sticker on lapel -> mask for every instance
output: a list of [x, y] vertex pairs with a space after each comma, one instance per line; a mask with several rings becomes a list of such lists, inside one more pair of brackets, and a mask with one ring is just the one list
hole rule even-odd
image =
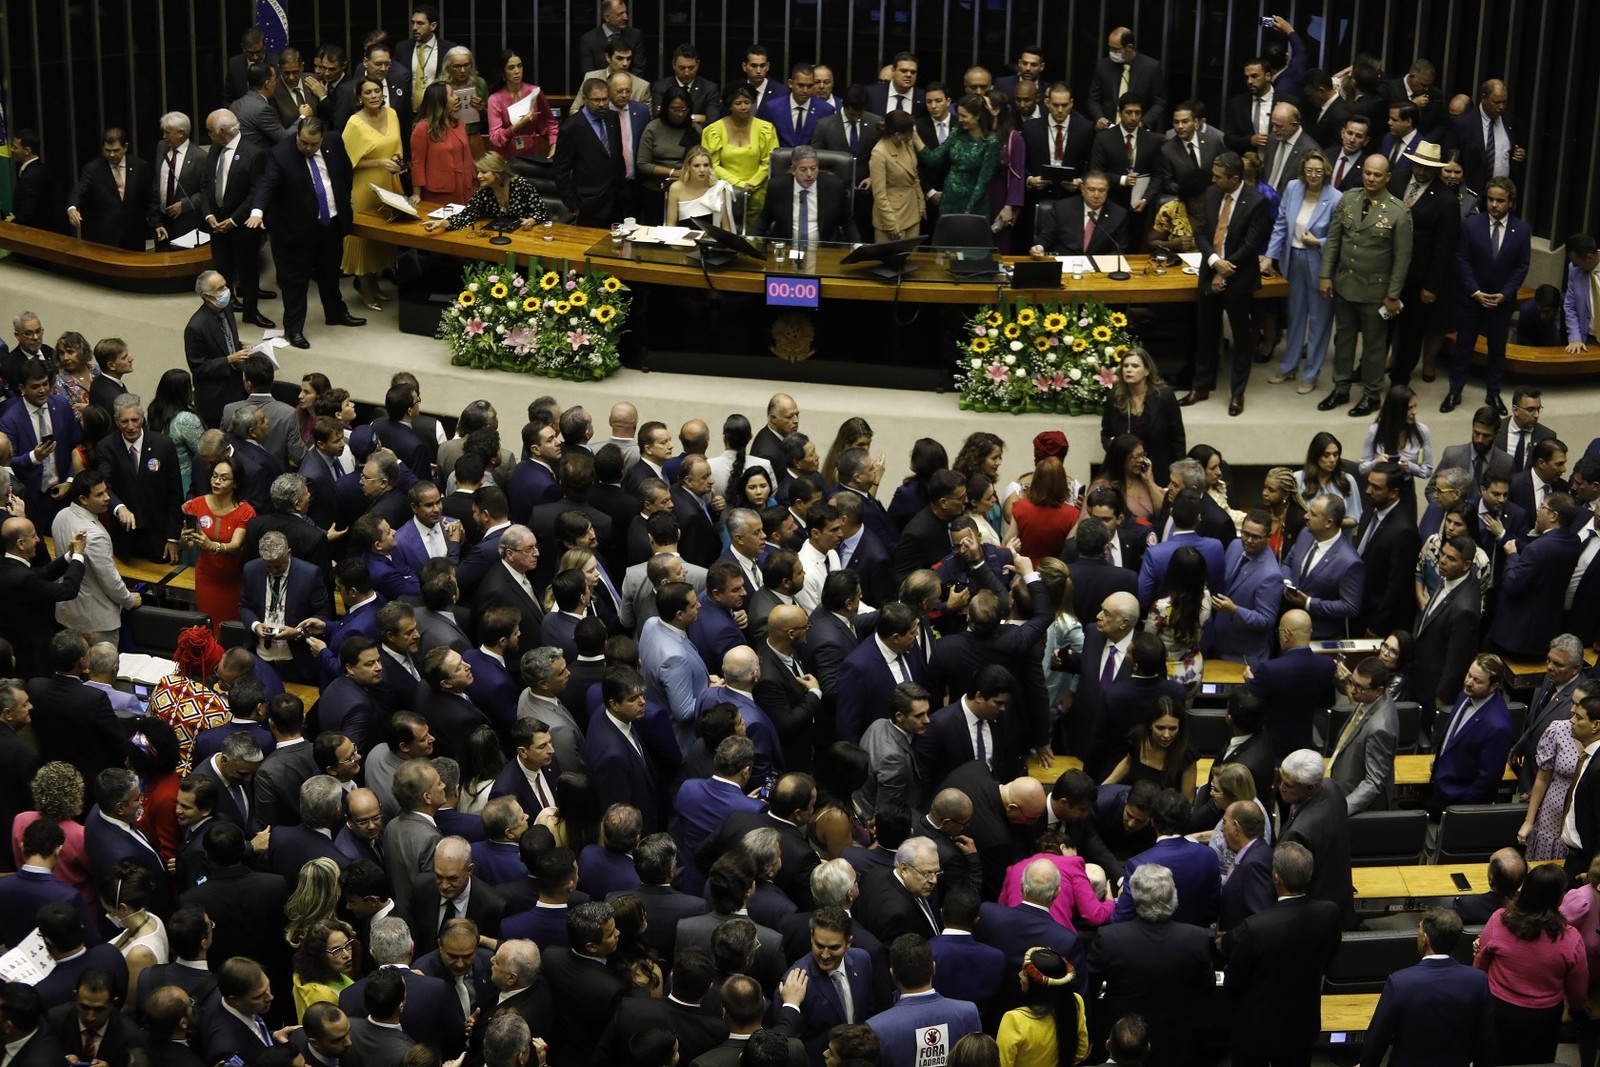
[[151, 457], [146, 462], [147, 471], [154, 473], [159, 471], [161, 466], [159, 458], [155, 457]]

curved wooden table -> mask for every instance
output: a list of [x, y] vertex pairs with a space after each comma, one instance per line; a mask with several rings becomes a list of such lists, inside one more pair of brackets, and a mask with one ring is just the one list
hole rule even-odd
[[[802, 266], [769, 258], [762, 264], [743, 256], [731, 266], [709, 271], [710, 286], [721, 292], [756, 293], [764, 291], [764, 274], [820, 275], [823, 299], [940, 304], [986, 304], [995, 302], [998, 294], [1022, 296], [1033, 302], [1090, 297], [1114, 304], [1182, 303], [1197, 300], [1197, 278], [1172, 268], [1162, 275], [1144, 273], [1149, 256], [1128, 256], [1131, 279], [1118, 282], [1093, 273], [1076, 280], [1064, 274], [1061, 289], [1011, 290], [1006, 283], [959, 281], [944, 275], [930, 251], [913, 254], [920, 270], [898, 286], [867, 274], [872, 264], [844, 267], [838, 264], [848, 249], [831, 247], [813, 250]], [[626, 281], [698, 289], [707, 289], [708, 276], [696, 262], [659, 262], [679, 257], [655, 247], [650, 260], [629, 257], [632, 245], [624, 241], [617, 254], [591, 254], [609, 235], [603, 230], [560, 223], [547, 229], [509, 232], [510, 245], [489, 245], [489, 232], [477, 233], [470, 227], [455, 232], [425, 233], [420, 220], [391, 221], [370, 211], [353, 216], [353, 232], [360, 237], [457, 258], [493, 262], [513, 251], [518, 257], [563, 260], [580, 267], [585, 261]], [[1263, 281], [1258, 298], [1287, 297], [1287, 282], [1278, 276]], [[424, 215], [437, 205], [418, 205]]]
[[0, 223], [0, 246], [21, 257], [50, 264], [93, 281], [116, 288], [139, 292], [179, 292], [191, 288], [194, 279], [211, 265], [210, 247], [153, 251], [136, 251], [110, 246], [15, 223]]

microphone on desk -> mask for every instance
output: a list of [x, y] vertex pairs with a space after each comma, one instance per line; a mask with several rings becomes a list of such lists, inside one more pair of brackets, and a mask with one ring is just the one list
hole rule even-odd
[[[1126, 259], [1125, 253], [1116, 238], [1112, 229], [1108, 227], [1103, 231], [1116, 249], [1118, 254], [1119, 264]], [[1132, 275], [1126, 270], [1118, 269], [1105, 274], [1108, 280], [1117, 281], [1128, 281]]]

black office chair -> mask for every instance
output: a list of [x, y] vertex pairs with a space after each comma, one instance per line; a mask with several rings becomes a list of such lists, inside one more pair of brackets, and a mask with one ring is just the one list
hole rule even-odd
[[[820, 171], [837, 177], [844, 185], [847, 190], [854, 190], [856, 161], [849, 153], [830, 150], [817, 150], [816, 155]], [[769, 177], [789, 173], [792, 162], [793, 149], [785, 147], [774, 150], [769, 157]]]
[[1047, 218], [1053, 218], [1055, 201], [1044, 200], [1036, 204], [1033, 233], [1036, 235], [1040, 233]]
[[1398, 719], [1397, 741], [1396, 754], [1414, 754], [1418, 751], [1420, 731], [1421, 705], [1415, 701], [1404, 701], [1395, 703]]
[[151, 606], [142, 606], [127, 613], [127, 634], [137, 652], [170, 659], [178, 645], [180, 631], [197, 625], [210, 625], [210, 617], [204, 613]]
[[513, 174], [527, 178], [543, 200], [553, 222], [569, 224], [575, 217], [574, 213], [569, 210], [563, 201], [553, 175], [553, 169], [549, 158], [516, 156], [507, 161]]
[[1513, 841], [1526, 815], [1526, 806], [1511, 804], [1464, 804], [1450, 806], [1444, 810], [1439, 826], [1432, 862], [1441, 865], [1487, 861], [1495, 851]]
[[974, 275], [991, 274], [998, 270], [998, 264], [993, 257], [996, 246], [994, 233], [986, 216], [974, 214], [942, 214], [938, 219], [929, 244], [933, 249], [950, 253], [949, 271], [957, 275]]
[[1388, 811], [1368, 811], [1352, 816], [1348, 820], [1351, 862], [1353, 866], [1407, 866], [1421, 864], [1425, 850], [1428, 825], [1427, 812], [1421, 809]]
[[1233, 733], [1226, 720], [1226, 712], [1222, 710], [1196, 708], [1189, 712], [1190, 727], [1189, 743], [1201, 757], [1219, 758], [1225, 751]]
[[226, 651], [238, 647], [251, 648], [254, 643], [254, 639], [248, 627], [242, 622], [235, 620], [230, 620], [220, 624], [218, 628], [219, 642]]
[[1338, 948], [1324, 977], [1323, 994], [1350, 994], [1381, 993], [1390, 974], [1417, 963], [1417, 935], [1415, 929], [1394, 931], [1348, 931], [1343, 934]]

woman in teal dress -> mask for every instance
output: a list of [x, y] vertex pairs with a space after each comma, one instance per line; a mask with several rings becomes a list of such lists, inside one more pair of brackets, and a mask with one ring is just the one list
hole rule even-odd
[[918, 135], [914, 141], [920, 162], [933, 166], [948, 164], [948, 171], [940, 201], [940, 214], [979, 214], [988, 219], [989, 183], [999, 163], [1000, 146], [991, 134], [993, 119], [982, 97], [968, 94], [959, 101], [956, 111], [958, 129], [950, 134], [942, 145], [926, 146]]

